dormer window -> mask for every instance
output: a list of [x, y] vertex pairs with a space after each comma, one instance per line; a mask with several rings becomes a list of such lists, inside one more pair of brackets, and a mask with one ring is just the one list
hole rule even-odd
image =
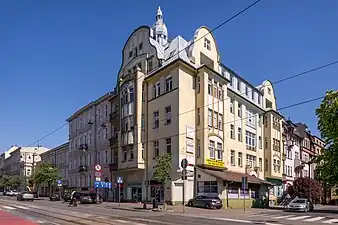
[[131, 51], [133, 50], [129, 51], [129, 58], [132, 58], [133, 52]]
[[210, 40], [209, 40], [206, 38], [204, 38], [204, 47], [210, 51], [211, 49], [211, 44]]
[[271, 90], [272, 89], [268, 88], [268, 94], [271, 94]]
[[139, 50], [140, 52], [143, 48], [143, 44], [142, 41], [139, 45]]

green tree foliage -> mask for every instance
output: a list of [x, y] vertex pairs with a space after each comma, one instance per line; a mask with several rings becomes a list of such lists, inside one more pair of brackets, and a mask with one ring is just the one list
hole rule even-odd
[[21, 184], [24, 184], [25, 181], [19, 177], [17, 176], [10, 176], [6, 175], [2, 177], [0, 183], [1, 181], [0, 186], [6, 188], [16, 188], [20, 187]]
[[172, 164], [172, 159], [171, 154], [167, 153], [163, 154], [162, 154], [157, 158], [155, 167], [155, 171], [153, 175], [153, 179], [162, 184], [166, 184], [169, 179], [170, 181], [171, 176]]
[[319, 156], [314, 159], [314, 162], [317, 163], [316, 172], [317, 170], [317, 178], [324, 182], [326, 184], [330, 186], [334, 186], [338, 184], [338, 91], [331, 91], [326, 92], [326, 95], [321, 104], [316, 110], [316, 114], [318, 117], [318, 128], [321, 134], [321, 136], [326, 144], [325, 149]]
[[36, 187], [38, 187], [42, 184], [48, 184], [50, 191], [50, 195], [51, 193], [51, 186], [56, 183], [57, 180], [61, 178], [59, 174], [59, 172], [58, 168], [54, 167], [50, 164], [43, 163], [38, 166], [37, 167], [32, 175], [31, 179], [30, 181], [35, 184]]
[[320, 201], [321, 198], [323, 194], [323, 189], [320, 183], [316, 180], [311, 178], [306, 177], [304, 178], [298, 178], [294, 181], [292, 186], [289, 187], [287, 191], [292, 196], [295, 192], [299, 198], [300, 197], [309, 198], [313, 200]]

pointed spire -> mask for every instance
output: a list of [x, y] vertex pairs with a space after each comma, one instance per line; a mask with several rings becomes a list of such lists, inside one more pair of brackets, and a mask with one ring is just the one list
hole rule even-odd
[[156, 21], [163, 20], [163, 16], [160, 6], [158, 6], [157, 14], [156, 17]]
[[168, 32], [166, 26], [163, 21], [163, 14], [161, 9], [159, 5], [158, 7], [156, 17], [156, 21], [152, 28], [153, 30], [153, 38], [163, 46], [167, 44], [168, 40]]

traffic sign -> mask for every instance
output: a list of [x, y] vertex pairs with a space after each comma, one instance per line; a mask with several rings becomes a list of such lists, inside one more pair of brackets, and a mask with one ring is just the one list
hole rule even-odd
[[122, 184], [123, 182], [123, 178], [121, 177], [117, 177], [117, 182], [118, 184]]
[[95, 165], [95, 171], [101, 171], [102, 167], [101, 169], [101, 165], [97, 165], [99, 164]]
[[101, 177], [95, 177], [96, 182], [97, 181], [101, 181]]
[[102, 173], [97, 171], [95, 173], [95, 177], [101, 177], [102, 175]]
[[58, 184], [62, 184], [62, 180], [58, 180], [57, 183]]
[[188, 163], [187, 159], [183, 158], [185, 159], [182, 159], [181, 163], [181, 167], [184, 169], [186, 169], [188, 165]]
[[112, 187], [112, 183], [110, 182], [96, 181], [94, 183], [94, 188], [102, 188], [111, 189]]

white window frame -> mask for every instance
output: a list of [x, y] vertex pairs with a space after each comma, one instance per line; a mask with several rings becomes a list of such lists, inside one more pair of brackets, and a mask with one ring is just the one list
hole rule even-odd
[[165, 86], [166, 90], [164, 91], [169, 92], [172, 90], [172, 76], [170, 76], [166, 78], [165, 81]]
[[256, 134], [252, 133], [253, 132], [246, 131], [246, 146], [248, 150], [250, 150], [255, 151], [256, 149]]
[[232, 99], [230, 99], [230, 113], [234, 113], [234, 100]]
[[213, 111], [210, 109], [208, 109], [208, 126], [211, 127], [212, 127], [212, 123]]
[[[167, 138], [166, 141], [166, 153], [172, 154], [171, 153], [171, 149], [172, 151], [171, 146], [172, 146], [171, 143], [171, 138]], [[168, 152], [168, 148], [170, 148], [170, 152]]]
[[211, 41], [209, 39], [205, 38], [204, 39], [204, 46], [207, 50], [211, 51]]
[[223, 160], [223, 144], [219, 142], [217, 142], [217, 144], [216, 148], [217, 146], [216, 151], [217, 151], [216, 158], [218, 160]]
[[159, 156], [159, 141], [157, 140], [153, 142], [154, 146], [154, 158], [155, 158]]
[[211, 140], [209, 140], [209, 149], [210, 159], [215, 159], [215, 141]]
[[235, 151], [233, 150], [231, 150], [230, 158], [230, 162], [231, 166], [235, 166]]
[[172, 119], [171, 110], [171, 105], [170, 105], [166, 107], [165, 108], [165, 123], [166, 125], [171, 124], [171, 117]]
[[153, 129], [155, 129], [159, 128], [159, 110], [155, 111], [153, 113]]

